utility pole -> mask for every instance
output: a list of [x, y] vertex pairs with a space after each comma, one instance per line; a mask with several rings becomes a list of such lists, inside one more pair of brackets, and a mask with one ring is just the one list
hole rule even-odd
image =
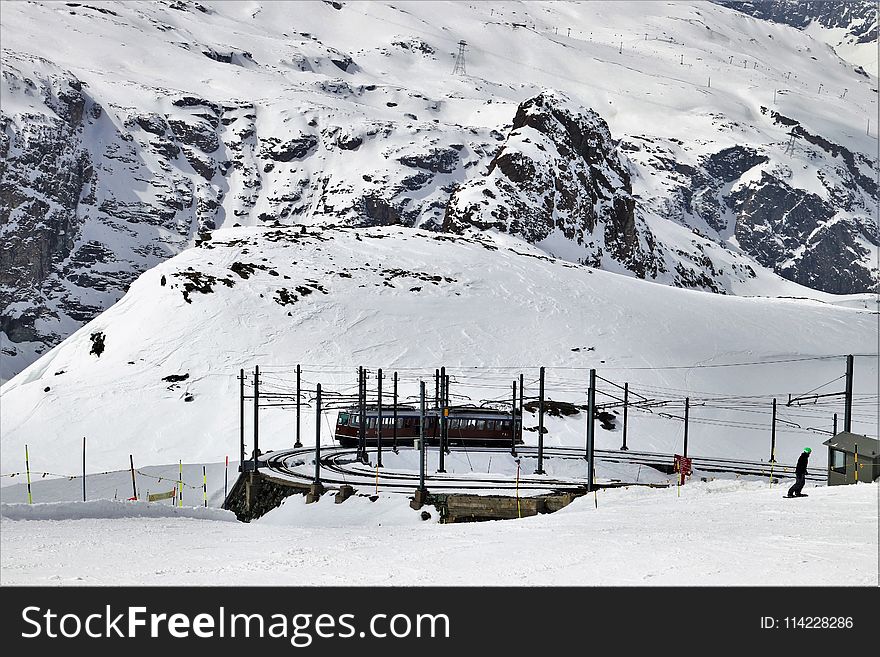
[[687, 458], [688, 436], [689, 414], [689, 398], [685, 398], [685, 403], [684, 426], [684, 437], [683, 456]]
[[254, 371], [254, 407], [253, 411], [254, 417], [253, 423], [254, 429], [254, 435], [253, 468], [256, 472], [258, 468], [258, 460], [259, 450], [258, 446], [259, 438], [259, 367], [257, 364]]
[[623, 442], [621, 448], [622, 451], [626, 451], [629, 449], [627, 445], [628, 414], [628, 383], [624, 383], [624, 396], [623, 419]]
[[440, 394], [440, 370], [435, 368], [435, 373], [434, 378], [435, 384], [434, 407], [436, 410], [439, 406]]
[[423, 495], [426, 489], [425, 484], [425, 434], [424, 430], [425, 422], [425, 385], [424, 381], [420, 381], [420, 411], [419, 434], [420, 464], [420, 469], [419, 490]]
[[317, 501], [323, 491], [320, 477], [321, 459], [321, 454], [320, 450], [321, 442], [321, 398], [322, 390], [321, 385], [319, 382], [316, 387], [316, 421], [315, 444], [315, 477], [306, 500], [308, 503]]
[[[450, 387], [450, 375], [444, 375], [444, 392], [445, 398], [444, 406], [448, 409], [450, 405], [450, 395], [449, 391]], [[449, 446], [448, 431], [448, 415], [443, 426], [443, 432], [444, 450], [447, 455], [451, 453]]]
[[512, 386], [512, 390], [513, 392], [511, 402], [512, 402], [511, 409], [511, 455], [515, 457], [517, 456], [516, 447], [516, 411], [517, 389], [517, 383], [514, 379]]
[[539, 414], [538, 437], [538, 457], [537, 468], [534, 474], [541, 475], [545, 474], [543, 467], [543, 433], [544, 429], [543, 425], [544, 415], [545, 369], [542, 365], [539, 374]]
[[393, 451], [396, 455], [398, 453], [397, 438], [397, 417], [398, 395], [398, 374], [395, 370], [393, 377], [393, 427], [392, 431], [393, 439]]
[[359, 435], [357, 459], [361, 462], [366, 462], [366, 403], [365, 398], [366, 374], [362, 365], [359, 369], [359, 415], [360, 419], [359, 428]]
[[445, 473], [445, 455], [446, 451], [445, 438], [447, 405], [445, 388], [447, 380], [445, 372], [445, 367], [441, 367], [439, 376], [440, 386], [440, 410], [438, 421], [440, 430], [439, 443], [439, 466], [437, 472], [441, 473]]
[[836, 436], [838, 432], [837, 430], [838, 428], [838, 414], [834, 412], [833, 417], [833, 436]]
[[467, 76], [465, 60], [465, 54], [467, 45], [465, 41], [460, 40], [458, 44], [459, 47], [456, 55], [453, 72], [453, 75]]
[[239, 375], [240, 385], [240, 452], [239, 471], [243, 471], [245, 460], [245, 405], [244, 384], [245, 380], [244, 369], [242, 368]]
[[519, 415], [520, 419], [519, 428], [519, 437], [521, 441], [523, 439], [524, 423], [524, 375], [520, 372], [519, 379]]
[[845, 397], [844, 420], [843, 431], [850, 432], [852, 428], [852, 412], [853, 390], [853, 379], [854, 359], [853, 355], [848, 355], [846, 362], [846, 376]]
[[382, 467], [382, 423], [383, 419], [382, 414], [382, 381], [383, 377], [381, 368], [379, 368], [377, 372], [377, 392], [378, 398], [377, 421], [377, 467]]
[[772, 404], [772, 417], [771, 440], [771, 454], [770, 463], [776, 463], [775, 455], [776, 435], [777, 411], [777, 399], [773, 397]]
[[300, 426], [301, 410], [301, 368], [299, 364], [296, 367], [296, 439], [294, 447], [297, 448], [302, 447], [300, 432], [301, 424]]
[[595, 425], [594, 421], [595, 409], [596, 370], [591, 368], [590, 373], [588, 395], [586, 455], [588, 472], [587, 475], [587, 488], [588, 492], [592, 492], [594, 488], [594, 453], [595, 431]]

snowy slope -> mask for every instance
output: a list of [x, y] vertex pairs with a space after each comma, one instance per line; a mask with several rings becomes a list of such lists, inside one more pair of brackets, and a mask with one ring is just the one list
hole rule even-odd
[[[298, 229], [245, 227], [214, 231], [213, 238], [142, 274], [124, 298], [2, 387], [0, 410], [3, 472], [20, 471], [25, 444], [29, 445], [32, 470], [77, 474], [83, 435], [88, 437], [90, 471], [119, 470], [133, 453], [137, 465], [216, 462], [238, 453], [238, 371], [261, 365], [264, 394], [292, 391], [294, 365], [302, 363], [306, 390], [322, 382], [326, 395], [355, 393], [357, 365], [371, 369], [370, 389], [374, 391], [376, 368], [401, 372], [401, 396], [413, 399], [420, 377], [430, 382], [435, 367], [447, 366], [454, 400], [464, 403], [509, 399], [511, 381], [523, 371], [528, 396], [537, 396], [537, 367], [547, 366], [547, 397], [584, 404], [588, 367], [615, 383], [629, 382], [634, 392], [669, 404], [652, 412], [632, 412], [629, 442], [633, 449], [675, 451], [681, 445], [683, 397], [692, 398], [690, 449], [692, 454], [769, 459], [770, 403], [817, 388], [821, 393], [842, 391], [843, 354], [871, 354], [876, 346], [876, 299], [865, 295], [808, 300], [801, 298], [742, 298], [674, 288], [547, 257], [541, 251], [505, 234], [477, 232], [457, 237], [399, 227]], [[840, 397], [816, 405], [781, 408], [777, 456], [788, 462], [807, 444], [816, 448], [815, 466], [821, 466], [826, 450], [817, 448], [825, 436], [807, 428], [830, 431], [833, 412], [842, 412]], [[877, 356], [856, 358], [856, 431], [876, 433]], [[292, 446], [292, 409], [275, 407], [261, 411], [261, 446], [264, 450]], [[548, 417], [547, 444], [583, 445], [583, 413], [565, 419]], [[617, 449], [621, 440], [619, 423], [614, 430], [598, 431], [597, 447]], [[304, 414], [303, 441], [314, 442], [314, 410]], [[335, 422], [335, 411], [325, 414], [325, 432]], [[722, 366], [763, 361], [785, 361], [766, 365]], [[791, 297], [803, 289], [786, 282]], [[606, 393], [619, 395], [618, 389], [602, 384]], [[526, 441], [534, 443], [537, 434], [526, 431]]]
[[[632, 185], [632, 221], [645, 254], [633, 265], [614, 232], [564, 231], [540, 242], [544, 251], [566, 259], [598, 262], [607, 269], [679, 286], [741, 294], [773, 294], [777, 283], [765, 288], [751, 275], [759, 264], [812, 288], [835, 292], [865, 292], [876, 282], [876, 125], [865, 126], [877, 114], [877, 77], [863, 75], [808, 33], [708, 3], [269, 3], [170, 3], [10, 3], [4, 5], [0, 193], [0, 342], [4, 380], [120, 298], [137, 275], [194, 243], [200, 233], [219, 227], [304, 223], [395, 224], [438, 230], [455, 190], [483, 178], [499, 148], [513, 139], [510, 129], [520, 106], [550, 88], [604, 120]], [[467, 41], [467, 77], [450, 74], [459, 40]], [[581, 241], [597, 243], [585, 253]]]
[[[481, 586], [492, 585], [689, 585], [876, 586], [878, 544], [877, 485], [811, 488], [808, 500], [782, 500], [780, 490], [760, 483], [715, 482], [685, 486], [679, 498], [675, 490], [620, 489], [599, 492], [597, 509], [592, 498], [583, 498], [555, 514], [510, 521], [445, 525], [422, 521], [399, 496], [380, 498], [375, 504], [358, 497], [336, 506], [329, 496], [310, 506], [297, 495], [259, 521], [246, 524], [184, 518], [122, 518], [38, 520], [12, 520], [20, 505], [0, 506], [0, 569], [3, 585], [354, 585], [366, 586], [445, 585]], [[77, 505], [56, 505], [60, 518], [69, 517]], [[389, 546], [405, 557], [388, 564]], [[169, 544], [175, 547], [172, 561], [166, 556]]]

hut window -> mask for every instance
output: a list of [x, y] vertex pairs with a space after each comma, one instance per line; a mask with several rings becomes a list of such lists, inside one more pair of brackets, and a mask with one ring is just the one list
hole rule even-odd
[[830, 467], [832, 471], [843, 474], [846, 474], [846, 455], [843, 451], [832, 449], [831, 452], [831, 458]]

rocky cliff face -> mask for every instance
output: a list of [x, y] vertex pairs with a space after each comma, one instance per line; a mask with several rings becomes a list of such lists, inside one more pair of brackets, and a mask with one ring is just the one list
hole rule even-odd
[[[207, 239], [216, 227], [294, 224], [403, 225], [438, 231], [502, 231], [522, 238], [554, 256], [664, 283], [722, 293], [760, 294], [765, 268], [815, 289], [841, 293], [873, 290], [880, 276], [873, 266], [878, 245], [872, 216], [878, 198], [872, 140], [862, 137], [864, 108], [876, 107], [876, 79], [854, 71], [794, 29], [773, 37], [742, 36], [743, 16], [715, 5], [672, 5], [651, 19], [663, 27], [626, 47], [614, 35], [588, 31], [603, 21], [641, 31], [644, 11], [626, 3], [578, 6], [584, 17], [569, 39], [535, 12], [528, 37], [520, 14], [532, 6], [454, 4], [438, 14], [430, 3], [404, 9], [382, 4], [312, 3], [294, 16], [285, 4], [182, 3], [173, 0], [151, 3], [11, 3], [4, 7], [0, 135], [0, 379], [6, 379], [120, 298], [135, 277], [169, 257]], [[479, 37], [488, 29], [492, 36], [465, 78], [450, 75], [457, 39]], [[801, 51], [813, 78], [795, 83], [771, 65], [775, 56]], [[812, 102], [816, 79], [836, 88], [835, 101]], [[703, 67], [690, 71], [679, 49], [685, 39]], [[514, 54], [523, 38], [536, 39], [533, 61]], [[757, 93], [780, 87], [780, 105], [762, 106]], [[754, 68], [730, 67], [733, 54], [747, 53]], [[580, 19], [540, 6], [555, 22]], [[791, 92], [791, 109], [782, 108], [782, 91]], [[452, 20], [432, 33], [424, 25]], [[794, 47], [781, 39], [804, 37]]]
[[654, 239], [649, 229], [636, 218], [630, 175], [619, 156], [606, 123], [595, 111], [577, 105], [561, 94], [546, 92], [527, 100], [519, 105], [506, 140], [489, 164], [486, 175], [473, 178], [457, 188], [446, 207], [444, 229], [461, 232], [465, 227], [501, 230], [553, 251], [564, 243], [567, 255], [574, 253], [581, 263], [599, 266], [610, 260], [641, 277], [656, 276], [658, 264], [652, 251]]

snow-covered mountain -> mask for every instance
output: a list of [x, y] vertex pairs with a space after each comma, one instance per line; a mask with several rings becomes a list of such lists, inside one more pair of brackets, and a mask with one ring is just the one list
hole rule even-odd
[[[446, 366], [455, 403], [508, 402], [513, 379], [523, 372], [527, 398], [537, 397], [538, 367], [547, 366], [547, 398], [584, 405], [589, 367], [619, 385], [630, 382], [631, 394], [666, 402], [649, 410], [630, 409], [629, 445], [634, 449], [670, 452], [681, 448], [683, 399], [691, 397], [690, 449], [693, 454], [768, 459], [771, 398], [780, 399], [777, 456], [788, 462], [809, 444], [817, 451], [815, 466], [820, 467], [826, 451], [818, 448], [831, 429], [833, 412], [843, 413], [840, 397], [805, 406], [784, 407], [788, 394], [842, 391], [843, 354], [870, 354], [876, 345], [877, 299], [868, 295], [838, 296], [816, 293], [825, 300], [750, 298], [679, 289], [556, 259], [510, 235], [476, 231], [453, 235], [402, 227], [300, 227], [266, 228], [242, 227], [214, 231], [210, 239], [153, 268], [133, 283], [126, 296], [2, 387], [0, 456], [6, 472], [18, 470], [27, 443], [34, 471], [77, 472], [83, 435], [89, 438], [89, 468], [99, 471], [123, 468], [132, 453], [139, 464], [218, 462], [238, 454], [239, 370], [261, 366], [263, 399], [295, 391], [295, 364], [302, 364], [304, 390], [323, 384], [325, 404], [355, 392], [358, 365], [370, 368], [369, 394], [375, 395], [375, 370], [385, 368], [387, 395], [392, 370], [400, 373], [400, 397], [412, 401], [421, 378], [429, 383], [436, 367]], [[877, 357], [857, 357], [855, 430], [876, 433]], [[261, 448], [274, 450], [293, 444], [294, 410], [287, 404], [260, 410]], [[547, 444], [583, 446], [584, 413], [568, 417], [547, 417]], [[795, 297], [804, 289], [759, 267], [759, 282]], [[600, 449], [619, 448], [622, 425], [597, 430]], [[303, 415], [303, 443], [314, 443], [315, 409], [310, 405]], [[329, 412], [322, 430], [328, 441], [336, 413]], [[603, 383], [603, 403], [620, 391]], [[251, 447], [251, 407], [247, 408], [247, 444]], [[538, 422], [533, 412], [524, 423], [531, 430]], [[524, 439], [534, 445], [536, 433], [529, 429]]]
[[844, 59], [859, 66], [876, 77], [878, 73], [877, 47], [878, 35], [878, 10], [876, 2], [854, 2], [850, 0], [827, 0], [815, 1], [793, 0], [764, 0], [756, 2], [748, 2], [737, 0], [713, 0], [720, 4], [752, 16], [795, 27], [806, 31], [816, 38], [827, 43]]
[[[187, 3], [7, 2], [2, 11], [2, 108], [0, 116], [0, 336], [5, 380], [118, 300], [139, 274], [192, 246], [218, 227], [301, 224], [398, 225], [432, 230], [504, 230], [533, 243], [546, 254], [676, 286], [738, 294], [776, 294], [782, 284], [763, 268], [816, 290], [838, 293], [866, 292], [876, 285], [876, 138], [877, 80], [803, 30], [712, 3], [443, 3], [439, 2]], [[460, 41], [466, 41], [465, 75], [451, 74]]]

